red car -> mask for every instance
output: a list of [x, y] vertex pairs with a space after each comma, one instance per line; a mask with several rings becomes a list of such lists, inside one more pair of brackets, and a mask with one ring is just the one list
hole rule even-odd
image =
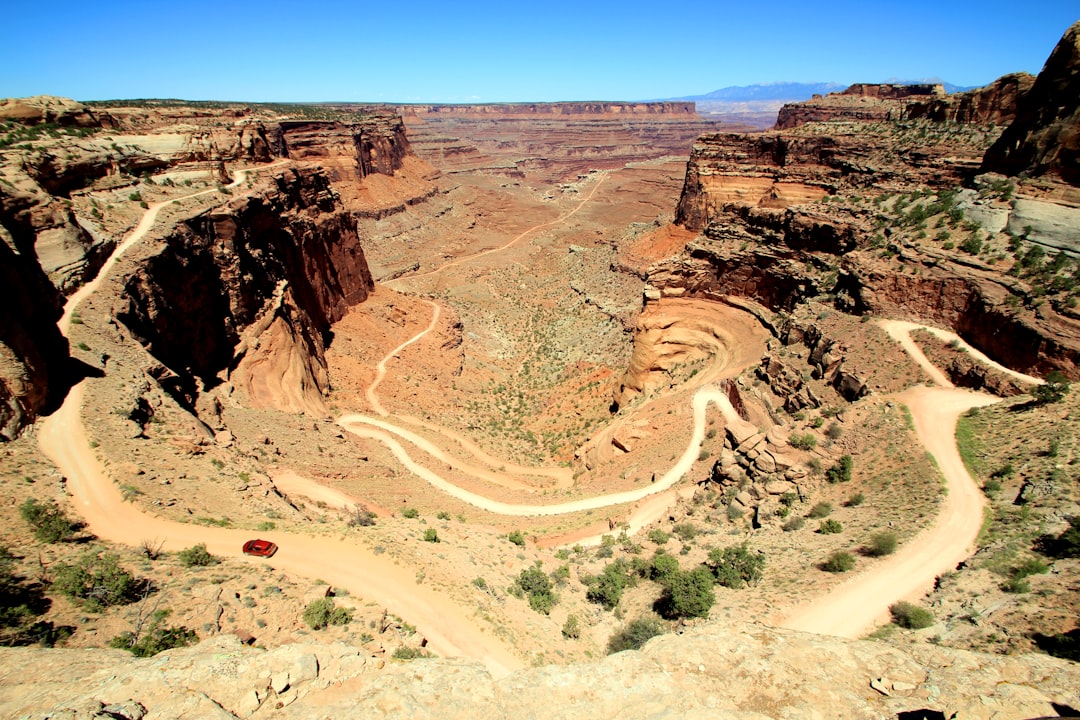
[[268, 540], [254, 539], [243, 543], [243, 554], [269, 558], [273, 556], [279, 547], [274, 543]]

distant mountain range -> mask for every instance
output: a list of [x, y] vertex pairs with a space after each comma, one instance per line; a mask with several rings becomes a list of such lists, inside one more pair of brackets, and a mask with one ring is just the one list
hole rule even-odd
[[726, 87], [701, 95], [681, 97], [675, 100], [694, 101], [747, 102], [754, 101], [793, 101], [810, 99], [814, 94], [824, 94], [841, 91], [848, 86], [835, 83], [792, 83], [779, 82], [773, 83]]

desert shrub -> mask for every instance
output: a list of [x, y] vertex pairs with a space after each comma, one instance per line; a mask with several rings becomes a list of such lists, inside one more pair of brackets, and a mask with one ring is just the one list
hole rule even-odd
[[891, 532], [880, 532], [872, 535], [867, 548], [867, 554], [876, 557], [880, 557], [892, 554], [897, 549], [898, 541], [896, 534]]
[[67, 517], [64, 511], [52, 500], [40, 502], [33, 498], [29, 498], [18, 507], [20, 515], [32, 528], [34, 536], [39, 542], [52, 543], [68, 540], [73, 537], [81, 525]]
[[837, 463], [830, 468], [826, 473], [826, 478], [829, 483], [847, 482], [852, 479], [853, 463], [852, 455], [846, 454], [841, 457]]
[[1033, 575], [1049, 573], [1049, 565], [1036, 558], [1029, 558], [1013, 568], [1012, 573], [1013, 577], [1027, 577]]
[[826, 519], [820, 523], [818, 532], [821, 534], [838, 534], [842, 532], [842, 525], [840, 522], [833, 519]]
[[669, 619], [677, 619], [687, 617], [706, 617], [715, 601], [713, 572], [703, 564], [689, 571], [677, 571], [671, 575], [660, 598], [657, 602], [657, 608], [662, 616]]
[[1010, 577], [999, 586], [1004, 592], [1016, 594], [1024, 594], [1031, 591], [1030, 583], [1026, 578], [1020, 577]]
[[580, 638], [581, 632], [580, 621], [576, 615], [569, 615], [562, 628], [562, 635], [568, 639], [576, 639]]
[[182, 565], [186, 567], [203, 567], [217, 564], [221, 561], [209, 553], [204, 543], [201, 543], [183, 550], [178, 553], [178, 558]]
[[848, 499], [844, 504], [848, 507], [856, 507], [862, 505], [865, 501], [865, 495], [860, 492], [852, 495]]
[[413, 519], [418, 518], [419, 514], [418, 510], [416, 508], [406, 507], [401, 510], [401, 514], [404, 518]]
[[791, 532], [799, 530], [805, 525], [805, 520], [801, 516], [797, 516], [790, 519], [785, 522], [782, 527], [783, 531], [787, 532]]
[[698, 528], [693, 524], [689, 522], [685, 522], [674, 525], [673, 529], [673, 533], [685, 542], [688, 542], [697, 536], [698, 532]]
[[586, 579], [587, 589], [586, 596], [589, 601], [602, 605], [605, 609], [612, 610], [617, 606], [626, 587], [631, 584], [631, 578], [626, 563], [620, 560], [608, 564], [599, 575]]
[[664, 545], [669, 541], [671, 536], [662, 529], [656, 528], [657, 529], [650, 530], [647, 536], [650, 541], [658, 545]]
[[666, 583], [674, 573], [679, 572], [679, 562], [677, 558], [671, 555], [664, 553], [657, 553], [651, 561], [648, 574], [649, 578], [660, 583]]
[[392, 654], [392, 659], [406, 661], [415, 659], [430, 658], [431, 656], [429, 652], [423, 649], [409, 646], [399, 646]]
[[129, 603], [139, 598], [140, 584], [133, 575], [119, 565], [119, 559], [116, 555], [90, 551], [82, 556], [75, 565], [59, 562], [53, 568], [52, 589], [75, 600], [89, 610], [98, 610], [104, 607]]
[[376, 524], [375, 515], [362, 504], [357, 504], [353, 506], [347, 525], [351, 527], [368, 527]]
[[524, 547], [525, 541], [523, 534], [520, 530], [514, 530], [508, 534], [507, 539], [512, 543], [519, 546]]
[[424, 531], [423, 539], [425, 542], [436, 543], [440, 542], [436, 529], [432, 528], [429, 528]]
[[890, 606], [889, 610], [894, 622], [901, 627], [908, 629], [922, 629], [931, 626], [934, 621], [932, 613], [926, 609], [905, 601], [901, 601]]
[[333, 598], [325, 597], [313, 601], [306, 606], [302, 616], [305, 623], [313, 630], [319, 630], [331, 625], [345, 625], [352, 621], [352, 609], [336, 607]]
[[847, 552], [843, 551], [834, 551], [822, 564], [820, 569], [834, 573], [843, 573], [852, 570], [855, 566], [856, 562], [854, 556]]
[[1059, 371], [1054, 370], [1048, 373], [1043, 384], [1037, 386], [1032, 390], [1032, 394], [1036, 402], [1040, 405], [1060, 402], [1068, 392], [1070, 388], [1070, 384], [1066, 376]]
[[757, 582], [762, 576], [765, 563], [764, 555], [759, 552], [751, 552], [747, 545], [743, 543], [722, 549], [716, 548], [712, 549], [709, 554], [707, 564], [713, 574], [716, 583], [723, 586], [736, 589]]
[[522, 571], [514, 583], [528, 599], [530, 607], [541, 614], [548, 615], [558, 600], [554, 592], [551, 580], [538, 564]]
[[126, 631], [112, 638], [109, 643], [110, 647], [131, 651], [136, 657], [149, 657], [173, 648], [188, 646], [198, 641], [198, 636], [193, 630], [182, 626], [163, 626], [163, 620], [172, 612], [166, 609], [154, 611], [148, 627], [140, 633]]
[[1080, 628], [1075, 628], [1067, 632], [1050, 636], [1039, 634], [1033, 636], [1036, 645], [1042, 650], [1052, 656], [1080, 662]]
[[811, 433], [800, 434], [794, 433], [789, 436], [789, 442], [791, 446], [801, 450], [808, 451], [813, 449], [817, 445], [816, 437]]
[[1048, 536], [1039, 539], [1037, 549], [1044, 555], [1057, 558], [1075, 558], [1080, 557], [1080, 516], [1067, 518], [1070, 525], [1057, 537]]
[[665, 632], [665, 627], [659, 619], [652, 617], [644, 617], [633, 620], [610, 637], [608, 644], [608, 655], [623, 651], [640, 649], [648, 640]]
[[838, 423], [834, 421], [828, 427], [825, 432], [827, 437], [832, 440], [838, 440], [843, 434], [843, 430]]
[[828, 502], [821, 502], [814, 505], [808, 513], [808, 517], [812, 519], [818, 519], [826, 517], [832, 512], [833, 506]]

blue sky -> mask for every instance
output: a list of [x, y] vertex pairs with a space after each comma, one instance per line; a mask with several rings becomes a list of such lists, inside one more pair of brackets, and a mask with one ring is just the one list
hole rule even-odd
[[701, 94], [726, 86], [783, 81], [877, 82], [892, 79], [939, 78], [960, 85], [981, 85], [1013, 70], [1037, 73], [1064, 31], [1080, 17], [1078, 0], [910, 0], [895, 2], [824, 0], [749, 2], [674, 0], [667, 2], [552, 0], [541, 2], [343, 2], [339, 0], [240, 2], [195, 0], [167, 4], [153, 0], [3, 1], [0, 29], [0, 98], [48, 94], [85, 99], [156, 97], [258, 101], [486, 102], [578, 100], [631, 100]]

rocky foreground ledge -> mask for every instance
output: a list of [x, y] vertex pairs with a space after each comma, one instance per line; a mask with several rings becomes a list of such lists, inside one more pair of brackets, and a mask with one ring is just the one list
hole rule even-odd
[[404, 662], [374, 657], [368, 649], [340, 644], [294, 644], [267, 651], [245, 646], [231, 635], [136, 661], [123, 651], [0, 649], [0, 716], [34, 718], [262, 718], [557, 718], [561, 720], [615, 718], [895, 718], [908, 711], [933, 710], [952, 718], [1030, 718], [1065, 715], [1080, 706], [1080, 665], [1043, 655], [993, 656], [926, 645], [897, 649], [880, 642], [843, 640], [756, 626], [727, 629], [713, 626], [653, 639], [642, 651], [621, 653], [593, 663], [526, 669], [496, 680], [477, 662], [462, 660], [416, 660]]

